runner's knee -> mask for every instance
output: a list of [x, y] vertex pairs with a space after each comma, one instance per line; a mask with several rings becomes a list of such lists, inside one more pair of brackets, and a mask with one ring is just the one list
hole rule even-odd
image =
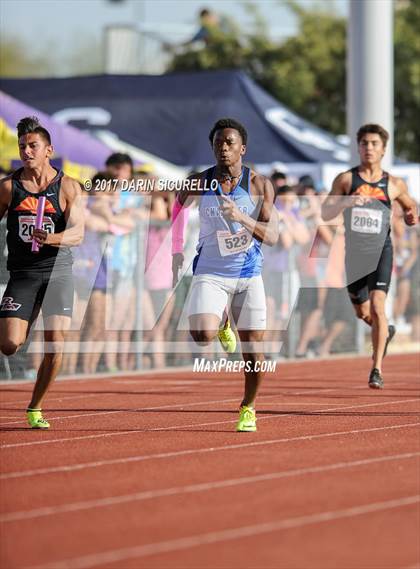
[[358, 315], [358, 318], [367, 323], [370, 323], [371, 321], [371, 316], [372, 315], [363, 313], [363, 314]]
[[1, 351], [3, 355], [8, 356], [14, 355], [18, 350], [21, 347], [22, 343], [19, 343], [14, 341], [10, 339], [8, 339], [1, 342], [0, 347], [0, 351]]
[[371, 310], [371, 317], [376, 319], [380, 318], [385, 317], [385, 306], [384, 302], [380, 301], [373, 300], [371, 303], [370, 312]]
[[200, 345], [204, 346], [210, 344], [214, 339], [217, 333], [217, 331], [202, 330], [191, 330], [190, 332], [192, 337], [197, 344]]
[[53, 332], [47, 332], [45, 335], [45, 354], [58, 355], [62, 354], [64, 350], [64, 333], [61, 331], [55, 331]]
[[362, 307], [359, 305], [355, 305], [355, 310], [357, 318], [358, 318], [365, 322], [369, 323], [371, 319], [371, 315], [369, 309], [366, 307]]

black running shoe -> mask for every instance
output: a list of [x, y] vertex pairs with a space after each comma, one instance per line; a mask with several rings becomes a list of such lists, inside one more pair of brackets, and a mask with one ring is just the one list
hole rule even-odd
[[383, 389], [384, 387], [384, 382], [380, 372], [377, 368], [373, 368], [371, 372], [369, 377], [369, 381], [368, 384], [370, 388], [375, 389]]
[[389, 344], [395, 335], [396, 331], [396, 329], [394, 325], [389, 325], [388, 328], [388, 336], [385, 345], [384, 350], [383, 357], [385, 357], [387, 353], [387, 349]]

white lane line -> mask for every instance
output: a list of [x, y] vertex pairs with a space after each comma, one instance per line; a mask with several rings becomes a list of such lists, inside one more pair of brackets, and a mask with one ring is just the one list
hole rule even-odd
[[16, 419], [20, 418], [21, 423], [23, 420], [23, 418], [18, 416], [3, 416], [1, 417], [0, 418], [1, 419]]
[[[159, 406], [143, 408], [118, 410], [94, 412], [94, 413], [62, 416], [49, 418], [49, 421], [62, 420], [91, 416], [102, 415], [106, 415], [118, 413], [137, 412], [179, 407], [211, 404], [237, 401], [237, 398], [229, 398], [231, 399], [226, 399], [210, 401], [200, 401], [200, 402], [171, 405]], [[333, 388], [323, 387], [323, 388], [304, 390], [263, 395], [259, 395], [259, 400], [276, 397], [288, 397], [293, 395], [297, 395], [299, 396], [307, 394], [328, 393], [338, 391], [342, 391], [342, 388]], [[355, 386], [346, 389], [353, 390], [366, 390], [366, 386]], [[22, 421], [16, 421], [0, 424], [0, 427], [16, 424]], [[98, 394], [94, 393], [86, 396], [94, 396]], [[403, 382], [395, 384], [399, 385]]]
[[165, 553], [189, 549], [196, 547], [262, 535], [279, 531], [359, 516], [415, 505], [420, 502], [420, 495], [415, 495], [392, 500], [360, 505], [339, 510], [327, 511], [270, 522], [193, 535], [178, 539], [157, 542], [143, 545], [112, 550], [79, 557], [56, 561], [52, 563], [42, 565], [42, 569], [87, 569], [108, 564]]
[[[78, 399], [97, 396], [99, 394], [97, 393], [90, 393], [86, 392], [88, 393], [82, 395], [68, 396], [56, 397], [50, 398], [48, 399], [48, 403], [56, 401], [69, 400]], [[2, 406], [2, 410], [7, 411], [7, 407], [5, 406], [10, 406], [12, 411], [13, 409], [14, 411], [13, 406], [19, 404], [25, 404], [27, 405], [30, 398], [29, 394], [28, 397], [25, 401], [11, 402], [3, 403]]]
[[[179, 408], [191, 406], [229, 402], [238, 401], [238, 397], [234, 398], [209, 401], [201, 401], [193, 403], [185, 403], [168, 405], [142, 408], [107, 411], [105, 410], [99, 412], [74, 415], [61, 416], [49, 418], [49, 421], [62, 420], [91, 416], [102, 415], [106, 415], [118, 413], [128, 413], [171, 408]], [[259, 396], [259, 400], [276, 397], [295, 395], [310, 394], [338, 391], [338, 388], [322, 388], [315, 390], [310, 390], [286, 393], [280, 393], [264, 395]], [[11, 422], [0, 424], [0, 428], [6, 426], [20, 423], [23, 421], [15, 421]], [[351, 389], [362, 389], [362, 386], [352, 387]], [[97, 395], [96, 393], [87, 395], [88, 397]]]
[[273, 472], [264, 474], [217, 481], [156, 490], [146, 491], [117, 496], [64, 504], [56, 506], [45, 507], [23, 511], [10, 512], [0, 516], [0, 522], [4, 523], [43, 517], [59, 514], [112, 506], [164, 497], [201, 492], [269, 481], [311, 474], [323, 473], [336, 470], [388, 462], [412, 459], [420, 456], [419, 452], [377, 457], [345, 462], [341, 462], [318, 466]]
[[[156, 390], [157, 386], [156, 379], [152, 378], [134, 377], [130, 380], [116, 379], [114, 375], [112, 379], [100, 377], [92, 378], [81, 378], [76, 380], [82, 382], [88, 382], [101, 383], [101, 385], [95, 387], [100, 389], [114, 388], [114, 385], [121, 385], [125, 384], [141, 388], [137, 395], [145, 395], [144, 388], [149, 388], [152, 390], [151, 395]], [[184, 387], [197, 385], [205, 387], [210, 385], [202, 382], [211, 381], [211, 386], [223, 387], [235, 385], [238, 378], [220, 380], [216, 378], [212, 378], [209, 380], [205, 379], [189, 380], [158, 380], [158, 387], [165, 386]], [[48, 403], [65, 399], [76, 399], [87, 396], [102, 395], [109, 395], [106, 391], [95, 392], [90, 394], [88, 389], [84, 395], [77, 395], [59, 396], [60, 391], [54, 392], [48, 400]], [[1, 389], [2, 384], [0, 380], [0, 404], [4, 407], [8, 406], [13, 407], [14, 405], [27, 404], [30, 393], [28, 389], [28, 396], [25, 400], [3, 401], [5, 391]], [[282, 378], [282, 383], [288, 381], [294, 381], [296, 378]], [[10, 381], [3, 385], [10, 388]], [[116, 394], [126, 395], [122, 390]], [[13, 381], [13, 386], [21, 382]], [[408, 385], [412, 385], [412, 382], [404, 381]], [[35, 380], [24, 380], [31, 383]], [[70, 378], [61, 378], [61, 380], [67, 380]], [[18, 390], [23, 394], [27, 392]], [[183, 374], [179, 372], [180, 377]]]
[[145, 455], [135, 455], [135, 456], [76, 464], [72, 465], [33, 469], [33, 470], [11, 472], [0, 475], [0, 480], [7, 480], [61, 472], [72, 472], [85, 470], [91, 468], [121, 464], [127, 464], [149, 460], [170, 458], [200, 454], [205, 454], [214, 452], [231, 450], [283, 443], [321, 439], [331, 437], [383, 431], [405, 428], [412, 428], [420, 425], [420, 422], [416, 422], [389, 426], [333, 432], [318, 434], [305, 435], [286, 438], [227, 445], [216, 447], [210, 447], [195, 449], [190, 449]]
[[[96, 416], [101, 415], [101, 416], [129, 412], [139, 412], [152, 409], [155, 410], [176, 407], [181, 407], [194, 404], [180, 404], [176, 405], [169, 405], [147, 408], [130, 409], [94, 412], [63, 416], [53, 417], [48, 420], [51, 422], [59, 420], [66, 420], [76, 418]], [[311, 389], [310, 390], [296, 391], [291, 392], [283, 391], [279, 393], [259, 396], [258, 401], [265, 398], [282, 397], [288, 397], [292, 395], [300, 395], [322, 393], [328, 393], [338, 391], [342, 392], [343, 388], [341, 387], [327, 388], [320, 388], [315, 390]], [[347, 390], [366, 390], [366, 385], [360, 386], [348, 387]], [[0, 424], [0, 428], [6, 426], [21, 423], [21, 421], [14, 421]], [[238, 401], [238, 397], [233, 399], [226, 399], [218, 401], [210, 401], [210, 403]], [[193, 405], [203, 404], [207, 404], [207, 402], [197, 402]], [[99, 394], [94, 393], [86, 396], [96, 396]], [[396, 383], [393, 385], [400, 385], [400, 383]], [[416, 398], [415, 400], [420, 400], [420, 398]]]
[[[132, 386], [141, 387], [140, 391], [136, 394], [140, 395], [145, 395], [144, 389], [148, 387], [151, 388], [151, 395], [156, 391], [156, 380], [145, 380], [140, 378], [137, 380], [132, 380], [128, 382], [123, 380], [106, 380], [107, 383], [113, 383], [109, 388], [113, 388], [114, 384], [119, 384], [119, 385], [128, 383]], [[86, 394], [78, 395], [59, 396], [60, 391], [55, 392], [51, 398], [48, 398], [48, 403], [55, 401], [67, 400], [72, 399], [77, 399], [85, 397], [114, 395], [127, 395], [123, 390], [117, 393], [108, 393], [104, 391], [90, 393], [87, 389]], [[4, 408], [22, 404], [27, 404], [31, 394], [28, 392], [28, 397], [24, 400], [19, 400], [3, 402], [2, 399], [2, 394], [5, 392], [0, 389], [0, 404]], [[184, 387], [188, 384], [183, 385], [186, 382], [173, 380], [169, 384], [166, 380], [158, 382], [158, 387], [169, 385], [176, 387]], [[227, 382], [222, 382], [220, 381], [218, 385], [226, 385]], [[101, 388], [106, 389], [107, 385], [101, 385]], [[202, 381], [196, 381], [196, 383], [202, 383]], [[166, 395], [163, 391], [161, 395]]]
[[[64, 420], [74, 418], [86, 417], [100, 415], [100, 416], [121, 413], [136, 413], [169, 409], [180, 408], [181, 410], [185, 407], [191, 407], [201, 405], [212, 405], [222, 403], [238, 402], [238, 397], [233, 398], [207, 401], [203, 400], [196, 402], [173, 404], [163, 405], [151, 407], [134, 408], [130, 409], [116, 410], [108, 411], [104, 410], [99, 412], [74, 415], [70, 415], [58, 417], [53, 417], [48, 419], [49, 421]], [[265, 398], [279, 397], [277, 393], [272, 395], [265, 395], [260, 397], [260, 399]], [[4, 423], [0, 425], [1, 427], [18, 423], [23, 421], [16, 421], [14, 422]]]
[[[172, 425], [168, 427], [161, 427], [126, 430], [115, 432], [64, 438], [37, 441], [21, 443], [12, 443], [4, 445], [0, 445], [0, 450], [19, 447], [68, 442], [72, 441], [94, 439], [128, 435], [148, 432], [163, 431], [181, 429], [187, 429], [236, 423], [238, 419], [226, 420], [214, 422], [199, 423], [195, 423], [183, 425]], [[404, 400], [368, 403], [370, 404], [355, 405], [343, 407], [341, 403], [339, 407], [335, 407], [324, 409], [317, 409], [311, 412], [311, 414], [320, 413], [325, 413], [333, 411], [343, 411], [353, 409], [386, 405], [392, 405], [417, 401], [417, 399]], [[292, 417], [296, 415], [293, 413], [285, 413], [281, 415], [273, 414], [263, 416], [258, 418], [259, 422], [270, 419]], [[166, 407], [148, 408], [143, 410], [168, 408], [173, 408], [178, 406], [164, 406]], [[199, 403], [193, 404], [182, 404], [182, 406], [187, 406], [198, 405]], [[219, 403], [233, 400], [223, 400], [218, 402], [208, 402], [211, 403]]]

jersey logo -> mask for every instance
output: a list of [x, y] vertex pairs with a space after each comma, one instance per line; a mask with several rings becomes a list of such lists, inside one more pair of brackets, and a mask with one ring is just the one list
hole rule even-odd
[[18, 303], [15, 303], [13, 297], [4, 297], [1, 302], [0, 311], [17, 311], [22, 305]]
[[371, 197], [371, 198], [383, 201], [387, 201], [387, 198], [383, 190], [382, 190], [377, 187], [373, 187], [367, 184], [363, 184], [358, 188], [354, 194], [366, 197]]
[[[21, 211], [30, 212], [36, 214], [37, 211], [38, 199], [34, 197], [26, 197], [13, 211]], [[44, 214], [55, 214], [56, 210], [53, 206], [49, 200], [46, 200]]]

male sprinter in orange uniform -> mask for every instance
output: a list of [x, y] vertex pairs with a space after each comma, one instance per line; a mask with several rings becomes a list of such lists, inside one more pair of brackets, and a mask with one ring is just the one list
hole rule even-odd
[[[76, 181], [53, 168], [49, 160], [53, 152], [50, 135], [39, 123], [35, 117], [25, 117], [17, 125], [19, 152], [24, 166], [0, 182], [0, 219], [7, 213], [7, 236], [9, 281], [0, 306], [0, 349], [5, 356], [13, 355], [24, 344], [32, 325], [42, 307], [45, 328], [44, 337], [46, 344], [45, 354], [39, 369], [31, 400], [27, 410], [27, 418], [31, 428], [49, 428], [49, 423], [42, 417], [41, 406], [46, 394], [61, 366], [65, 332], [70, 326], [73, 304], [72, 257], [70, 247], [77, 245], [83, 240], [84, 226], [80, 186]], [[34, 227], [39, 196], [45, 196], [46, 202], [42, 230]], [[33, 239], [38, 243], [39, 252], [31, 252]]]
[[173, 213], [173, 269], [175, 282], [183, 260], [183, 223], [184, 208], [189, 206], [195, 197], [199, 197], [200, 232], [196, 255], [193, 265], [193, 277], [188, 306], [190, 334], [198, 345], [209, 345], [218, 334], [226, 306], [230, 304], [242, 344], [245, 378], [245, 390], [236, 431], [256, 431], [255, 399], [263, 374], [260, 367], [265, 358], [259, 345], [262, 341], [266, 324], [266, 305], [264, 288], [261, 275], [262, 261], [261, 242], [273, 245], [278, 240], [278, 218], [273, 212], [274, 188], [269, 180], [242, 165], [242, 156], [246, 153], [247, 131], [237, 120], [226, 118], [216, 122], [209, 135], [210, 142], [217, 162], [215, 166], [188, 179], [198, 181], [199, 191], [187, 187], [178, 194]]
[[368, 384], [370, 388], [381, 389], [384, 385], [381, 368], [388, 344], [395, 333], [395, 328], [388, 325], [385, 312], [385, 302], [391, 279], [393, 253], [390, 232], [391, 204], [393, 200], [397, 200], [403, 209], [406, 225], [416, 225], [418, 218], [416, 203], [409, 195], [405, 182], [383, 171], [381, 163], [389, 136], [384, 128], [376, 124], [368, 124], [361, 127], [357, 134], [358, 149], [361, 161], [359, 166], [338, 175], [334, 181], [332, 190], [322, 205], [322, 216], [325, 221], [333, 219], [342, 211], [344, 216], [346, 252], [345, 261], [349, 296], [358, 318], [364, 320], [372, 329], [373, 361]]

